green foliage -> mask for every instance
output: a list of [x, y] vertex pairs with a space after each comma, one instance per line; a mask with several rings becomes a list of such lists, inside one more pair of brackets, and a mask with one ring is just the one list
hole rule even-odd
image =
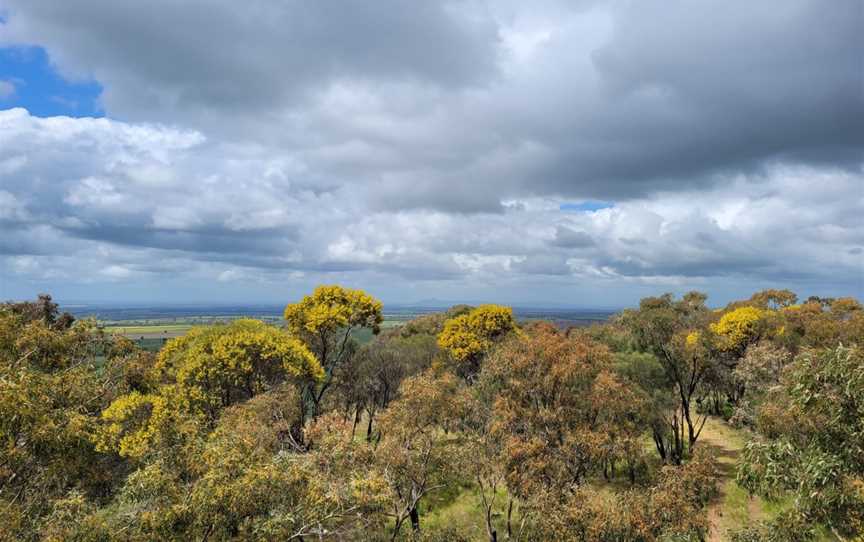
[[781, 384], [762, 405], [758, 413], [757, 427], [764, 438], [749, 443], [745, 448], [738, 474], [739, 483], [752, 492], [775, 498], [789, 491], [795, 496], [795, 521], [802, 524], [824, 523], [840, 531], [850, 534], [864, 532], [864, 355], [861, 348], [838, 347], [819, 351], [807, 351], [798, 356], [784, 375]]
[[572, 334], [577, 333], [585, 335], [593, 340], [605, 345], [612, 351], [618, 353], [630, 352], [634, 350], [633, 339], [627, 328], [621, 324], [621, 316], [614, 317], [610, 322], [602, 324], [593, 324], [585, 328], [572, 327], [569, 331]]
[[[705, 305], [706, 296], [698, 292], [690, 292], [677, 301], [669, 294], [640, 300], [640, 309], [625, 311], [621, 317], [621, 324], [631, 331], [635, 344], [641, 351], [653, 354], [663, 367], [667, 380], [666, 392], [676, 398], [677, 406], [671, 412], [668, 408], [656, 409], [652, 417], [654, 421], [653, 436], [658, 452], [663, 460], [679, 463], [685, 454], [685, 427], [687, 448], [693, 449], [707, 417], [696, 411], [696, 406], [705, 385], [717, 365], [710, 355], [710, 343], [708, 335], [704, 330], [712, 315]], [[664, 407], [669, 403], [665, 400], [657, 401], [656, 394], [652, 403], [656, 407]], [[663, 428], [656, 425], [658, 420], [662, 421]]]
[[775, 309], [785, 308], [794, 305], [797, 301], [797, 295], [793, 292], [787, 289], [780, 290], [774, 289], [768, 289], [756, 293], [751, 296], [750, 301], [752, 304], [763, 309]]
[[349, 415], [353, 413], [356, 424], [364, 414], [366, 418], [366, 439], [371, 440], [374, 436], [374, 422], [378, 413], [386, 408], [399, 394], [399, 388], [404, 379], [422, 372], [429, 368], [438, 353], [438, 349], [434, 335], [415, 333], [403, 334], [398, 328], [389, 333], [383, 333], [370, 342], [359, 348], [358, 352], [335, 370], [334, 381], [333, 399], [329, 404]]
[[730, 422], [736, 425], [751, 426], [755, 423], [755, 406], [763, 401], [767, 392], [779, 384], [784, 370], [791, 360], [791, 355], [788, 350], [769, 341], [763, 341], [756, 344], [751, 344], [732, 372], [733, 377], [745, 390], [738, 404]]
[[793, 514], [783, 514], [770, 523], [761, 522], [755, 525], [748, 526], [742, 529], [734, 530], [730, 535], [730, 542], [805, 542], [814, 540], [816, 533], [812, 525], [802, 524], [799, 517]]

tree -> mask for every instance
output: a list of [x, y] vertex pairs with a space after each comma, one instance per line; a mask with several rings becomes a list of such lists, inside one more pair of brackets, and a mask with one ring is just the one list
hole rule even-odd
[[751, 344], [757, 341], [764, 332], [767, 314], [765, 310], [750, 306], [743, 306], [724, 313], [718, 322], [710, 324], [709, 328], [716, 337], [718, 348], [735, 356], [739, 355]]
[[381, 442], [376, 450], [378, 468], [389, 485], [392, 514], [394, 518], [393, 539], [397, 537], [404, 522], [409, 519], [415, 532], [420, 530], [419, 504], [422, 498], [431, 491], [444, 486], [454, 475], [455, 458], [459, 445], [459, 435], [452, 433], [465, 413], [466, 397], [458, 379], [450, 373], [437, 375], [430, 370], [420, 375], [406, 379], [401, 386], [400, 399], [392, 403], [381, 416], [380, 426], [382, 435]]
[[716, 493], [718, 470], [716, 461], [708, 454], [697, 452], [692, 460], [682, 467], [665, 467], [653, 485], [624, 492], [602, 493], [593, 488], [583, 487], [562, 497], [554, 494], [538, 494], [532, 500], [531, 520], [531, 539], [544, 540], [582, 540], [596, 542], [657, 542], [669, 540], [704, 540], [708, 525], [703, 508]]
[[[498, 534], [493, 521], [493, 517], [499, 495], [499, 489], [505, 485], [507, 473], [502, 461], [504, 450], [501, 435], [492, 431], [493, 419], [490, 402], [481, 400], [476, 396], [477, 386], [474, 393], [469, 397], [464, 411], [466, 416], [462, 421], [463, 441], [459, 447], [458, 466], [460, 471], [471, 478], [475, 484], [480, 497], [484, 526], [490, 542], [497, 542]], [[511, 523], [514, 500], [510, 497], [507, 508], [507, 523], [508, 539], [514, 537]]]
[[[794, 296], [771, 290], [711, 311], [701, 294], [647, 298], [606, 326], [564, 331], [545, 321], [517, 327], [508, 308], [458, 307], [385, 329], [361, 347], [353, 337], [361, 327], [378, 328], [380, 306], [364, 294], [324, 288], [328, 293], [290, 310], [289, 330], [245, 318], [229, 324], [194, 328], [185, 336], [170, 341], [154, 356], [126, 339], [105, 334], [93, 320], [65, 321], [48, 295], [33, 303], [0, 304], [0, 541], [92, 542], [322, 540], [467, 540], [462, 521], [473, 521], [489, 540], [684, 541], [706, 538], [706, 504], [716, 491], [717, 466], [707, 446], [695, 446], [712, 398], [738, 407], [733, 418], [752, 429], [738, 468], [738, 482], [749, 491], [782, 500], [780, 516], [734, 534], [735, 542], [803, 542], [828, 528], [840, 539], [853, 539], [864, 530], [864, 311], [849, 297], [794, 304]], [[420, 520], [451, 497], [459, 503], [478, 502], [474, 515], [456, 522]], [[663, 465], [647, 461], [649, 429]], [[367, 438], [354, 432], [363, 415]]]
[[824, 524], [839, 534], [848, 535], [864, 532], [864, 412], [864, 352], [858, 347], [837, 346], [819, 350], [808, 350], [798, 355], [782, 376], [781, 385], [771, 392], [759, 409], [756, 426], [762, 437], [747, 444], [738, 471], [738, 483], [750, 491], [772, 499], [791, 491], [794, 498], [794, 510], [777, 522], [798, 525]]
[[856, 299], [849, 297], [845, 297], [834, 300], [830, 305], [831, 312], [837, 319], [845, 319], [853, 316], [854, 315], [860, 315], [864, 310], [864, 306]]
[[290, 333], [304, 342], [315, 355], [324, 371], [323, 378], [320, 383], [304, 386], [304, 402], [309, 404], [304, 416], [317, 416], [323, 396], [333, 383], [334, 370], [349, 357], [355, 347], [349, 341], [353, 332], [361, 328], [370, 328], [376, 335], [380, 330], [380, 325], [383, 320], [381, 302], [360, 290], [347, 289], [337, 285], [317, 287], [311, 295], [304, 296], [300, 302], [287, 305], [284, 312], [287, 328]]
[[382, 334], [360, 348], [357, 353], [339, 367], [335, 373], [335, 396], [343, 401], [342, 409], [349, 415], [349, 409], [354, 409], [354, 423], [357, 423], [364, 412], [366, 416], [366, 439], [371, 440], [373, 436], [373, 425], [377, 414], [385, 409], [398, 395], [400, 384], [406, 378], [420, 373], [430, 367], [438, 349], [434, 337], [426, 334], [409, 334], [405, 336], [398, 332], [388, 334]]
[[[251, 398], [286, 382], [303, 385], [320, 380], [324, 376], [320, 364], [300, 341], [263, 322], [249, 319], [239, 319], [230, 324], [193, 328], [185, 336], [170, 340], [160, 352], [153, 370], [158, 386], [143, 393], [135, 390], [114, 400], [102, 413], [103, 425], [95, 440], [102, 451], [116, 451], [122, 456], [139, 460], [151, 453], [161, 452], [173, 445], [181, 446], [197, 433], [215, 424], [223, 409]], [[299, 421], [293, 433], [298, 441], [302, 440]]]
[[755, 407], [763, 401], [765, 395], [770, 392], [772, 387], [779, 385], [783, 371], [792, 359], [789, 351], [766, 340], [748, 346], [744, 355], [733, 371], [733, 377], [746, 390], [743, 397], [730, 421], [734, 424], [750, 426], [755, 422]]
[[41, 296], [37, 303], [0, 304], [0, 527], [0, 540], [33, 540], [38, 538], [52, 517], [60, 519], [66, 511], [95, 507], [100, 498], [111, 490], [124, 471], [121, 461], [99, 454], [89, 438], [98, 425], [98, 414], [116, 393], [115, 383], [102, 369], [103, 362], [111, 363], [112, 339], [101, 333], [92, 320], [74, 321], [55, 317], [60, 313], [48, 296]]
[[205, 411], [212, 421], [222, 408], [244, 401], [288, 379], [303, 385], [323, 379], [324, 373], [319, 362], [300, 341], [259, 320], [239, 319], [229, 324], [195, 328], [182, 337], [172, 340], [160, 351], [155, 368], [160, 374], [163, 382], [176, 385], [181, 398], [188, 407]]
[[596, 413], [595, 425], [601, 436], [598, 443], [599, 452], [597, 456], [601, 462], [604, 476], [608, 481], [610, 474], [607, 469], [614, 474], [617, 463], [623, 463], [631, 484], [635, 483], [638, 474], [646, 469], [642, 436], [651, 416], [647, 411], [649, 398], [641, 389], [609, 370], [604, 370], [598, 374], [593, 384], [590, 397], [592, 410]]
[[667, 376], [676, 389], [683, 420], [686, 425], [689, 449], [694, 446], [705, 423], [705, 418], [699, 419], [694, 407], [697, 394], [711, 367], [706, 336], [700, 332], [711, 315], [704, 304], [706, 298], [704, 294], [692, 291], [676, 302], [670, 293], [660, 297], [642, 299], [638, 310], [625, 311], [621, 320], [631, 331], [638, 347], [655, 355], [663, 366]]
[[611, 355], [606, 347], [583, 338], [571, 339], [550, 325], [536, 327], [532, 332], [520, 337], [512, 337], [493, 352], [487, 360], [478, 382], [479, 392], [492, 406], [491, 433], [502, 441], [502, 463], [507, 473], [507, 486], [512, 494], [523, 499], [536, 492], [549, 490], [562, 491], [581, 483], [590, 470], [597, 465], [604, 427], [594, 391], [597, 378], [611, 367]]
[[775, 310], [788, 307], [794, 305], [797, 301], [797, 295], [793, 292], [787, 289], [780, 290], [774, 289], [767, 289], [756, 293], [751, 296], [750, 301], [752, 304], [763, 309], [771, 309]]
[[718, 416], [731, 414], [731, 410], [738, 407], [746, 391], [745, 381], [735, 377], [734, 372], [748, 346], [767, 336], [777, 312], [735, 302], [724, 312], [716, 311], [721, 313], [719, 320], [708, 325], [708, 329], [698, 332], [706, 337], [704, 342], [708, 356], [712, 361], [703, 380], [706, 390], [704, 396], [708, 399], [712, 413]]
[[309, 424], [306, 430], [311, 448], [298, 454], [290, 438], [290, 429], [301, 416], [297, 391], [290, 385], [262, 395], [226, 411], [203, 452], [203, 472], [191, 490], [192, 522], [196, 531], [217, 539], [272, 540], [301, 540], [305, 537], [339, 538], [374, 525], [385, 496], [383, 480], [371, 470], [373, 454], [371, 447], [350, 438], [347, 424], [335, 415], [324, 415]]
[[73, 517], [59, 517], [52, 527], [57, 540], [114, 540], [133, 541], [166, 540], [302, 540], [306, 537], [317, 538], [358, 539], [368, 530], [380, 529], [387, 486], [373, 469], [373, 450], [369, 445], [351, 440], [346, 423], [333, 416], [324, 415], [306, 426], [310, 446], [298, 450], [291, 435], [292, 429], [300, 420], [299, 392], [293, 384], [283, 383], [246, 401], [226, 408], [212, 431], [199, 441], [197, 448], [189, 450], [191, 469], [184, 473], [160, 454], [152, 454], [132, 472], [109, 505], [101, 509], [84, 510]]
[[445, 323], [449, 320], [471, 312], [473, 307], [466, 305], [456, 305], [443, 312], [436, 312], [419, 316], [407, 322], [398, 328], [398, 333], [403, 337], [407, 337], [415, 335], [424, 335], [437, 336], [443, 331]]
[[484, 355], [489, 352], [494, 343], [505, 336], [516, 328], [511, 308], [494, 305], [482, 305], [466, 313], [455, 317], [445, 322], [444, 328], [438, 337], [438, 344], [454, 361], [457, 373], [469, 380], [473, 379], [480, 369], [480, 362]]
[[69, 312], [59, 312], [59, 305], [52, 300], [52, 296], [47, 294], [39, 294], [36, 301], [28, 301], [16, 303], [10, 302], [3, 304], [4, 310], [19, 317], [26, 323], [40, 321], [45, 325], [60, 330], [69, 329], [76, 320]]

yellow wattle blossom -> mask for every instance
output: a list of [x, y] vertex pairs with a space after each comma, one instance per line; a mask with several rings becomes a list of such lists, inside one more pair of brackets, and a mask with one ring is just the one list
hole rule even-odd
[[745, 306], [738, 308], [723, 315], [718, 322], [710, 325], [710, 330], [719, 337], [721, 350], [734, 350], [745, 345], [758, 334], [759, 322], [764, 319], [769, 311], [751, 306]]
[[348, 289], [337, 285], [323, 285], [316, 288], [311, 295], [304, 296], [298, 303], [289, 304], [285, 309], [284, 315], [289, 331], [294, 335], [299, 337], [306, 333], [316, 334], [329, 332], [348, 327], [368, 327], [377, 332], [383, 319], [382, 314], [383, 307], [381, 302], [361, 290]]
[[166, 416], [166, 402], [163, 397], [153, 394], [144, 394], [135, 391], [120, 397], [101, 413], [102, 420], [107, 422], [98, 436], [96, 444], [97, 450], [107, 451], [116, 449], [122, 457], [139, 458], [144, 456], [154, 443], [160, 427]]
[[186, 336], [170, 341], [160, 353], [155, 368], [164, 384], [154, 393], [143, 394], [137, 391], [118, 397], [102, 413], [103, 425], [96, 443], [101, 451], [115, 450], [124, 457], [141, 458], [158, 444], [173, 417], [180, 412], [192, 418], [213, 419], [220, 410], [236, 402], [262, 393], [288, 379], [321, 381], [325, 373], [318, 360], [300, 340], [275, 327], [255, 319], [238, 319], [230, 324], [193, 328]]
[[445, 323], [443, 331], [438, 335], [438, 343], [440, 347], [448, 352], [452, 358], [461, 363], [469, 360], [487, 351], [491, 347], [493, 339], [516, 328], [511, 308], [497, 305], [481, 305], [468, 313], [449, 320]]

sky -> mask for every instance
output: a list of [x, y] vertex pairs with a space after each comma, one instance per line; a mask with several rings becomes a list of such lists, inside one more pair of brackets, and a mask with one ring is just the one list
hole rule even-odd
[[425, 300], [505, 303], [524, 306], [623, 307], [664, 292], [705, 291], [715, 306], [769, 287], [792, 289], [802, 296], [864, 296], [864, 3], [859, 0], [770, 0], [740, 3], [715, 0], [428, 1], [156, 0], [144, 2], [0, 0], [0, 299], [24, 299], [46, 291], [62, 302], [211, 303], [287, 303], [325, 282], [365, 289], [389, 304]]

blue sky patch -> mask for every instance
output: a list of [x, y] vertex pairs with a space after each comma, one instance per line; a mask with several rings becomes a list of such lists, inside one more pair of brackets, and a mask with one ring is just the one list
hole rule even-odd
[[614, 203], [601, 201], [585, 200], [587, 201], [575, 202], [569, 202], [560, 204], [559, 210], [569, 212], [594, 212], [600, 210], [614, 207]]
[[94, 81], [67, 81], [52, 66], [45, 50], [40, 47], [9, 47], [0, 49], [0, 109], [9, 109], [15, 107], [25, 107], [31, 114], [42, 117], [62, 115], [77, 117], [103, 117], [104, 113], [99, 106], [98, 99], [103, 87]]

